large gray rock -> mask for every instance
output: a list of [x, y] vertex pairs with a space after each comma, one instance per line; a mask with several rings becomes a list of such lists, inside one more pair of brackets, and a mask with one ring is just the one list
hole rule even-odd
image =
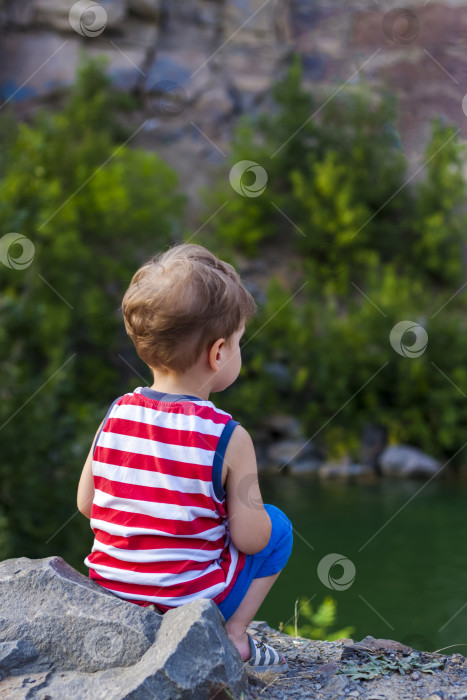
[[403, 445], [391, 446], [384, 449], [378, 460], [383, 475], [407, 478], [414, 477], [423, 477], [428, 478], [435, 475], [440, 469], [440, 464], [432, 457], [414, 447]]
[[278, 441], [270, 445], [267, 450], [267, 456], [271, 465], [280, 469], [286, 468], [289, 473], [299, 472], [303, 473], [308, 472], [314, 472], [319, 466], [320, 460], [312, 443], [301, 438], [299, 439], [286, 439]]
[[388, 437], [388, 428], [382, 424], [370, 423], [364, 426], [360, 443], [360, 459], [361, 463], [370, 467], [378, 472], [378, 457], [387, 445]]
[[299, 420], [295, 417], [284, 414], [271, 414], [264, 417], [262, 424], [267, 430], [271, 439], [284, 438], [290, 438], [295, 439], [304, 437]]
[[[30, 33], [13, 31], [3, 37], [0, 43], [0, 88], [1, 98], [5, 100], [13, 100], [17, 102], [52, 94], [57, 90], [70, 85], [74, 82], [76, 75], [76, 69], [79, 59], [79, 49], [80, 41], [78, 36], [65, 40], [55, 33], [51, 32]], [[37, 70], [38, 66], [42, 66], [41, 70]]]
[[247, 3], [242, 0], [230, 0], [226, 5], [224, 15], [224, 27], [225, 35], [231, 37], [235, 45], [241, 45], [252, 42], [248, 35], [254, 34], [257, 41], [258, 35], [266, 41], [272, 42], [275, 38], [275, 21], [277, 12], [276, 3], [264, 3], [264, 0], [251, 0]]
[[352, 462], [350, 458], [346, 458], [341, 461], [333, 462], [326, 462], [320, 466], [318, 472], [320, 477], [325, 479], [372, 478], [375, 474], [374, 469], [367, 465]]
[[169, 611], [163, 616], [118, 598], [75, 570], [58, 556], [33, 561], [27, 558], [11, 559], [0, 564], [0, 697], [25, 698], [36, 697], [37, 690], [52, 700], [69, 698], [119, 700], [125, 698], [144, 700], [156, 697], [160, 700], [197, 699], [204, 700], [217, 694], [217, 698], [229, 697], [228, 691], [235, 697], [247, 689], [247, 679], [242, 661], [235, 647], [226, 635], [223, 617], [213, 600], [202, 599]]
[[[87, 42], [87, 56], [91, 58], [106, 57], [108, 62], [107, 71], [113, 82], [121, 90], [132, 90], [143, 76], [141, 68], [145, 62], [149, 44], [155, 42], [157, 27], [149, 24], [144, 33], [138, 32], [138, 36], [145, 37], [146, 44], [140, 45], [131, 40], [131, 32], [134, 32], [134, 24], [128, 22], [129, 42], [123, 37], [119, 38], [111, 44], [107, 39], [86, 39], [75, 33], [66, 38], [50, 31], [32, 32], [11, 32], [3, 38], [0, 44], [0, 100], [25, 101], [34, 98], [45, 98], [70, 86], [75, 82], [78, 68], [80, 64], [83, 41]], [[38, 64], [42, 69], [37, 70]]]
[[[97, 23], [94, 29], [100, 31], [107, 27], [112, 28], [120, 25], [125, 18], [127, 11], [127, 0], [100, 0], [94, 4], [98, 9], [98, 16], [95, 11], [85, 9], [85, 3], [79, 4], [74, 0], [33, 0], [32, 5], [34, 9], [35, 19], [37, 23], [63, 31], [76, 31], [76, 21], [81, 26], [85, 36], [92, 36], [92, 31], [93, 24]], [[91, 34], [86, 34], [88, 22]], [[75, 8], [70, 21], [70, 11]]]
[[161, 0], [129, 0], [129, 9], [139, 16], [149, 19], [158, 20], [161, 8]]

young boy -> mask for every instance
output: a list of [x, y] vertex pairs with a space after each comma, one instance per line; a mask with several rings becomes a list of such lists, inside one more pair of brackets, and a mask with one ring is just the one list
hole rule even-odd
[[121, 304], [126, 328], [141, 359], [151, 368], [155, 380], [151, 388], [142, 386], [114, 401], [96, 434], [78, 485], [78, 509], [89, 519], [95, 536], [92, 552], [84, 559], [92, 579], [123, 599], [162, 612], [199, 598], [212, 598], [226, 619], [226, 631], [244, 660], [257, 670], [285, 671], [289, 668], [283, 656], [245, 631], [292, 553], [292, 524], [280, 509], [262, 502], [254, 447], [249, 433], [227, 413], [217, 408], [209, 399], [210, 393], [224, 390], [237, 379], [241, 366], [240, 341], [247, 321], [256, 311], [256, 304], [232, 266], [220, 260], [201, 245], [181, 243], [154, 257], [136, 272]]

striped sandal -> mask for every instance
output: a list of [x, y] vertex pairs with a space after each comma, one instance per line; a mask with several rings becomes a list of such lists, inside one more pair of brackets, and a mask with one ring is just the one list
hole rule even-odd
[[282, 673], [289, 670], [288, 665], [283, 655], [272, 647], [266, 644], [252, 635], [247, 633], [250, 645], [251, 653], [250, 659], [244, 661], [244, 665], [256, 672], [271, 672]]

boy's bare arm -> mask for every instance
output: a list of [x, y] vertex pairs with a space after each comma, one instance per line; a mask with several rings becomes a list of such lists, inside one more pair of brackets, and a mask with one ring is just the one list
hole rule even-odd
[[225, 486], [227, 511], [230, 535], [233, 543], [239, 551], [249, 554], [254, 554], [260, 551], [267, 545], [270, 538], [272, 525], [269, 516], [264, 507], [258, 481], [258, 472], [254, 446], [250, 434], [239, 424], [234, 430], [228, 444], [225, 455], [225, 460], [228, 466], [227, 476]]
[[95, 442], [104, 421], [103, 420], [98, 429], [82, 471], [78, 487], [77, 498], [77, 506], [79, 511], [84, 515], [89, 518], [91, 517], [91, 509], [94, 496], [94, 484], [92, 472], [92, 459]]

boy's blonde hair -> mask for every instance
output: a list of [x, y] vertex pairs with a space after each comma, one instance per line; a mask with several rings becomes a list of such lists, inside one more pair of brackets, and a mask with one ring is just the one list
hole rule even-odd
[[154, 256], [135, 273], [122, 301], [122, 309], [126, 330], [133, 342], [140, 358], [149, 366], [163, 372], [170, 371], [182, 373], [195, 364], [203, 351], [218, 339], [223, 337], [229, 342], [232, 334], [239, 330], [243, 322], [254, 315], [257, 309], [254, 299], [242, 284], [240, 277], [232, 265], [220, 260], [202, 245], [182, 243]]

